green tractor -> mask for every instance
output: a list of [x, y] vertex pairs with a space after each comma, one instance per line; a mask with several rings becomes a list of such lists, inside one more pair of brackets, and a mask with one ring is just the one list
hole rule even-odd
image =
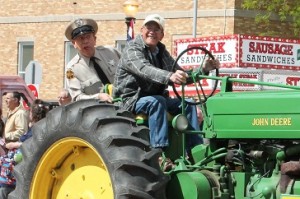
[[[14, 169], [18, 187], [9, 195], [9, 199], [245, 199], [300, 199], [300, 92], [298, 87], [237, 79], [226, 77], [218, 77], [218, 71], [212, 76], [202, 75], [199, 68], [188, 72], [194, 84], [199, 87], [198, 94], [200, 101], [194, 104], [201, 108], [204, 115], [203, 128], [201, 132], [195, 132], [187, 129], [187, 121], [184, 111], [179, 115], [174, 117], [170, 124], [170, 139], [171, 144], [165, 155], [173, 160], [177, 167], [167, 172], [163, 172], [158, 162], [161, 151], [150, 147], [149, 142], [149, 130], [143, 121], [117, 105], [100, 102], [96, 100], [83, 100], [53, 109], [48, 113], [47, 117], [36, 124], [33, 130], [33, 137], [23, 143], [22, 148], [23, 159]], [[236, 82], [276, 87], [281, 89], [274, 91], [260, 91], [232, 92], [232, 86]], [[187, 157], [185, 147], [185, 136], [191, 133], [199, 133], [209, 142], [197, 146], [192, 149], [191, 157]], [[201, 86], [201, 79], [208, 79], [215, 82], [215, 87], [209, 95], [205, 95]], [[173, 85], [174, 91], [184, 104], [193, 102], [187, 101], [184, 92], [186, 86], [182, 84], [182, 91], [180, 96]], [[206, 49], [199, 47], [193, 47], [203, 52], [203, 57], [214, 57]], [[214, 95], [217, 82], [221, 83], [220, 91]], [[176, 63], [184, 53], [192, 49], [187, 49], [178, 56]]]

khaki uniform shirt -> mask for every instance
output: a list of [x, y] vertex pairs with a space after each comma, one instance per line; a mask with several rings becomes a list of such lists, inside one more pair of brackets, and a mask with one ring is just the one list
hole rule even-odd
[[19, 141], [19, 139], [24, 133], [28, 131], [29, 119], [29, 117], [27, 111], [23, 109], [22, 104], [20, 104], [20, 105], [13, 110], [14, 111], [9, 111], [8, 114], [5, 125], [5, 134], [4, 134], [6, 142]]
[[[90, 58], [84, 57], [78, 53], [68, 64], [66, 73], [68, 89], [73, 101], [84, 99], [97, 99], [99, 94], [103, 89], [103, 85], [94, 68], [92, 63], [90, 63]], [[96, 61], [103, 71], [112, 84], [114, 80], [115, 71], [120, 57], [120, 53], [115, 49], [101, 46], [97, 46], [94, 57], [96, 57]]]

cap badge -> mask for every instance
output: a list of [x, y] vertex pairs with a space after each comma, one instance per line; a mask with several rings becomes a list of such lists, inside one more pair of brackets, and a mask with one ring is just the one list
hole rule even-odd
[[81, 27], [83, 24], [83, 20], [81, 19], [76, 19], [74, 22], [77, 27]]
[[159, 23], [160, 21], [160, 17], [154, 17], [154, 19], [156, 19]]

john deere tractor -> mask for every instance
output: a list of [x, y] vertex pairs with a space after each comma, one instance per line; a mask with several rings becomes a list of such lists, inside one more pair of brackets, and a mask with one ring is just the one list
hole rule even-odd
[[[163, 172], [158, 162], [161, 151], [150, 147], [149, 142], [149, 130], [147, 126], [147, 118], [139, 119], [131, 113], [116, 105], [93, 100], [84, 100], [55, 108], [48, 113], [47, 117], [36, 124], [33, 130], [33, 137], [22, 144], [23, 159], [14, 169], [18, 187], [9, 195], [9, 199], [300, 199], [300, 88], [296, 87], [224, 77], [219, 77], [216, 70], [213, 76], [208, 76], [201, 73], [202, 62], [199, 67], [187, 72], [197, 88], [199, 100], [195, 105], [200, 107], [204, 115], [203, 128], [199, 133], [188, 129], [188, 123], [184, 111], [171, 120], [169, 133], [171, 144], [164, 155], [171, 158], [176, 166], [167, 172]], [[232, 86], [235, 82], [280, 88], [273, 91], [260, 91], [232, 92]], [[188, 157], [185, 148], [185, 135], [194, 133], [202, 135], [207, 142], [194, 147]], [[201, 82], [204, 78], [221, 84], [220, 91], [214, 94], [215, 87], [209, 95], [205, 95], [201, 86]], [[193, 103], [185, 97], [185, 85], [181, 85], [180, 96], [174, 85], [174, 91], [184, 106], [188, 103]], [[203, 51], [203, 60], [207, 57], [214, 58], [209, 51], [200, 47], [192, 47]], [[192, 49], [187, 49], [178, 56], [175, 65], [183, 54]]]

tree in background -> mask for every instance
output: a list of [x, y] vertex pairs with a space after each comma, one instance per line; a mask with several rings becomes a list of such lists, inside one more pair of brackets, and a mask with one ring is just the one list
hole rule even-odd
[[300, 29], [300, 1], [298, 0], [243, 0], [242, 5], [243, 9], [254, 10], [258, 10], [262, 11], [255, 18], [256, 23], [265, 26], [267, 31], [263, 34], [272, 36], [277, 34], [273, 31], [269, 31], [273, 29], [268, 28], [270, 25], [270, 20], [274, 17], [279, 17], [280, 22], [287, 22], [291, 23], [293, 28], [294, 34], [295, 36], [299, 37]]

